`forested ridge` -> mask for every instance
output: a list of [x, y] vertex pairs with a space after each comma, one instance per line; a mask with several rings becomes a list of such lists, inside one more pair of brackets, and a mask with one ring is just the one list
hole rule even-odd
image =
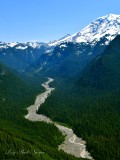
[[65, 160], [73, 160], [78, 159], [66, 154], [62, 151], [58, 151], [58, 145], [62, 143], [64, 139], [64, 138], [57, 128], [51, 124], [47, 124], [43, 122], [30, 122], [27, 120], [25, 120], [24, 116], [27, 112], [26, 108], [30, 105], [34, 103], [35, 98], [37, 94], [43, 91], [43, 89], [39, 86], [40, 89], [37, 89], [32, 82], [32, 86], [28, 85], [22, 80], [18, 77], [16, 76], [4, 66], [0, 64], [0, 158], [1, 160], [12, 159], [22, 160], [26, 159], [31, 160], [52, 160], [56, 159], [61, 160], [67, 159]]
[[[81, 74], [71, 78], [72, 79], [66, 79], [59, 77], [55, 78], [55, 82], [51, 85], [55, 87], [55, 90], [52, 94], [41, 107], [38, 113], [43, 113], [54, 120], [69, 126], [73, 128], [74, 132], [80, 137], [87, 141], [87, 149], [95, 160], [116, 160], [120, 159], [120, 96], [120, 62], [119, 64], [120, 56], [120, 36], [117, 36], [106, 49], [103, 54], [98, 56], [93, 60], [89, 64]], [[47, 124], [43, 122], [30, 122], [23, 117], [27, 112], [26, 108], [30, 105], [34, 103], [35, 97], [37, 94], [43, 91], [43, 89], [40, 85], [43, 79], [37, 76], [36, 86], [35, 81], [30, 82], [26, 79], [27, 83], [16, 76], [4, 66], [1, 63], [0, 68], [0, 159], [15, 159], [22, 160], [26, 159], [31, 160], [55, 160], [53, 159], [62, 160], [72, 160], [79, 159], [58, 150], [58, 145], [63, 142], [64, 138], [57, 128], [51, 124]], [[40, 79], [39, 85], [37, 84]]]
[[62, 87], [60, 84], [54, 83], [56, 86], [56, 90], [51, 96], [51, 98], [46, 100], [46, 103], [41, 106], [39, 113], [42, 113], [50, 117], [54, 120], [64, 123], [72, 127], [77, 135], [81, 137], [87, 141], [87, 146], [89, 151], [93, 157], [97, 160], [116, 160], [120, 159], [120, 99], [120, 69], [119, 71], [120, 65], [120, 35], [114, 39], [106, 49], [102, 55], [95, 58], [85, 69], [82, 74], [79, 75], [69, 81], [68, 80], [64, 81], [61, 80]]

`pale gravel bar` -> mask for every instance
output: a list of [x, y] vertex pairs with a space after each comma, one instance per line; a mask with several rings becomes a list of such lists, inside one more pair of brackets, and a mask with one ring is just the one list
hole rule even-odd
[[80, 138], [78, 137], [74, 134], [72, 129], [68, 128], [54, 122], [49, 118], [48, 117], [41, 114], [38, 114], [36, 113], [41, 105], [42, 105], [51, 93], [55, 88], [53, 88], [49, 87], [49, 82], [50, 84], [53, 80], [52, 78], [48, 78], [48, 81], [41, 85], [45, 88], [45, 92], [44, 92], [36, 97], [35, 103], [27, 108], [28, 112], [28, 114], [24, 117], [27, 119], [31, 121], [43, 121], [47, 123], [53, 123], [62, 133], [62, 134], [66, 136], [65, 139], [65, 140], [62, 144], [58, 146], [59, 151], [60, 149], [67, 153], [79, 158], [81, 157], [82, 158], [93, 159], [90, 154], [86, 149], [86, 142]]

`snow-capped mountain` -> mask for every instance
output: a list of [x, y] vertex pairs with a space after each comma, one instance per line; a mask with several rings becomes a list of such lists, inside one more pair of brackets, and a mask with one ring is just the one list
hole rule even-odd
[[97, 42], [95, 41], [99, 41], [102, 37], [106, 36], [107, 39], [106, 44], [110, 44], [108, 43], [115, 38], [120, 32], [120, 15], [111, 14], [101, 17], [98, 18], [94, 21], [79, 32], [76, 33], [72, 35], [69, 35], [65, 37], [64, 38], [57, 41], [50, 42], [49, 45], [50, 46], [55, 46], [61, 43], [66, 42], [74, 42], [81, 43], [79, 42], [91, 43], [93, 45]]
[[1, 62], [7, 66], [18, 71], [23, 72], [29, 70], [35, 71], [36, 73], [40, 72], [40, 74], [44, 73], [45, 74], [56, 74], [60, 75], [62, 73], [63, 76], [69, 75], [70, 76], [78, 73], [95, 57], [103, 52], [110, 41], [116, 37], [120, 32], [120, 15], [110, 14], [109, 15], [101, 17], [98, 18], [79, 32], [76, 33], [72, 35], [67, 34], [67, 35], [60, 39], [49, 43], [34, 42], [18, 43], [19, 42], [8, 43], [0, 42], [0, 62]]
[[23, 43], [15, 42], [10, 43], [0, 42], [0, 49], [14, 48], [13, 47], [16, 49], [20, 49], [23, 50], [28, 48], [29, 47], [33, 48], [34, 49], [38, 49], [42, 46], [45, 45], [43, 46], [48, 45], [46, 43], [38, 42], [27, 42]]
[[68, 34], [58, 40], [51, 41], [47, 44], [50, 46], [55, 46], [63, 42], [68, 42], [67, 38], [68, 40], [70, 36], [71, 38], [71, 36], [72, 35]]
[[39, 48], [44, 45], [51, 47], [53, 47], [65, 42], [69, 42], [82, 43], [80, 42], [91, 43], [93, 45], [103, 37], [106, 36], [107, 39], [106, 44], [110, 44], [108, 43], [115, 38], [119, 33], [120, 35], [120, 15], [110, 14], [102, 17], [100, 17], [98, 18], [90, 24], [84, 28], [79, 32], [76, 33], [72, 35], [68, 34], [58, 40], [52, 41], [51, 41], [47, 44], [48, 43], [35, 42], [17, 43], [19, 42], [6, 43], [0, 42], [0, 48], [16, 47], [16, 49], [27, 49], [29, 47], [35, 48]]
[[34, 65], [34, 63], [36, 63], [43, 53], [44, 55], [46, 51], [51, 50], [48, 48], [52, 48], [47, 45], [48, 44], [37, 42], [30, 42], [22, 43], [14, 42], [10, 43], [0, 42], [0, 62], [1, 62], [7, 66], [18, 71], [23, 70], [29, 66]]

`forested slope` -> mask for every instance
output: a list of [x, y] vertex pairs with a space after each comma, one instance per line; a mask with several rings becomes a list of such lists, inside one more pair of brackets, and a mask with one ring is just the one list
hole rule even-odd
[[75, 77], [70, 81], [74, 83], [62, 83], [62, 86], [56, 87], [56, 91], [46, 102], [40, 109], [39, 112], [51, 117], [54, 120], [59, 121], [66, 124], [70, 126], [74, 129], [78, 136], [84, 138], [87, 142], [88, 149], [92, 155], [96, 160], [116, 160], [120, 159], [120, 99], [120, 41], [120, 35], [114, 39], [106, 49], [102, 55], [95, 58], [84, 70], [82, 75]]
[[26, 85], [24, 81], [21, 80], [5, 67], [2, 65], [0, 65], [0, 158], [1, 160], [6, 159], [13, 159], [22, 160], [26, 159], [31, 160], [51, 160], [55, 159], [62, 160], [66, 159], [70, 160], [77, 159], [60, 151], [58, 151], [58, 144], [61, 144], [64, 138], [57, 128], [52, 125], [41, 122], [38, 123], [34, 122], [30, 122], [27, 120], [25, 120], [24, 115], [27, 113], [26, 108], [30, 105], [34, 103], [35, 97], [41, 90], [36, 90], [36, 87], [32, 86]]

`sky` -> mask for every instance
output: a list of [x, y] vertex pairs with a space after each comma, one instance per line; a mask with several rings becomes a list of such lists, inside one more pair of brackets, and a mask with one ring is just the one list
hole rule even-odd
[[116, 14], [120, 14], [120, 0], [0, 0], [0, 41], [9, 42], [19, 42], [34, 41], [47, 42], [55, 40], [60, 38], [66, 35], [67, 34], [73, 34], [79, 31], [87, 25], [97, 18], [111, 13]]

